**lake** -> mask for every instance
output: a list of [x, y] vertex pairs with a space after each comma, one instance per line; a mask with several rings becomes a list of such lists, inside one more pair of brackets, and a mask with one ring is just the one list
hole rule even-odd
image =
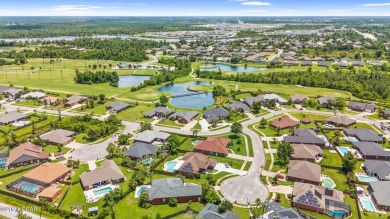
[[123, 88], [128, 87], [135, 86], [140, 84], [146, 80], [150, 79], [150, 76], [136, 75], [125, 75], [123, 76], [119, 76], [119, 78], [118, 87]]
[[210, 71], [218, 71], [219, 67], [221, 70], [221, 71], [232, 72], [247, 73], [252, 72], [256, 72], [266, 70], [266, 68], [254, 67], [246, 66], [248, 67], [242, 66], [234, 66], [226, 64], [210, 64], [205, 66], [207, 66], [207, 67], [201, 70]]
[[[186, 96], [181, 97], [171, 98], [170, 101], [171, 104], [177, 107], [184, 108], [202, 108], [207, 107], [214, 104], [214, 99], [212, 93], [201, 93], [203, 94]], [[187, 88], [191, 86], [202, 85], [212, 84], [212, 82], [204, 81], [196, 81], [187, 83], [179, 84], [168, 84], [158, 89], [159, 92], [168, 92], [174, 94], [172, 95], [186, 94], [194, 92], [192, 91], [188, 91], [188, 89]]]

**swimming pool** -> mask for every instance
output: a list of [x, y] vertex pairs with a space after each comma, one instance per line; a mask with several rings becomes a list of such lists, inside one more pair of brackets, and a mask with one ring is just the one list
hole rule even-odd
[[324, 124], [325, 127], [330, 128], [334, 128], [334, 126], [329, 124]]
[[138, 198], [140, 196], [143, 191], [147, 191], [149, 189], [145, 186], [141, 186], [138, 191], [137, 194]]
[[198, 140], [196, 140], [192, 142], [193, 145], [197, 145], [198, 144]]
[[337, 148], [341, 154], [343, 156], [349, 152], [350, 152], [350, 149], [347, 147], [337, 147]]
[[20, 189], [30, 192], [34, 192], [38, 190], [39, 188], [36, 186], [32, 184], [28, 183], [25, 183], [21, 185], [20, 188]]
[[335, 184], [332, 179], [328, 178], [324, 178], [320, 181], [322, 181], [322, 186], [326, 187], [327, 188], [334, 188], [335, 186]]
[[155, 160], [154, 158], [149, 158], [147, 159], [142, 161], [142, 163], [146, 165], [149, 164]]
[[25, 126], [29, 124], [29, 121], [16, 121], [18, 122], [14, 122], [12, 125], [19, 127]]
[[108, 193], [112, 191], [112, 188], [111, 187], [107, 187], [105, 188], [93, 191], [93, 194], [96, 196], [103, 196]]
[[176, 166], [177, 162], [178, 161], [171, 161], [169, 162], [168, 162], [164, 165], [166, 165], [166, 170], [169, 172], [174, 172], [174, 167]]
[[366, 198], [361, 198], [362, 204], [363, 204], [363, 208], [369, 211], [375, 212], [375, 207], [371, 200]]
[[374, 182], [379, 180], [376, 178], [376, 177], [364, 175], [358, 175], [357, 177], [360, 182]]
[[5, 166], [6, 162], [6, 160], [4, 159], [2, 160], [0, 160], [0, 168]]
[[347, 137], [346, 139], [351, 142], [354, 143], [355, 142], [359, 142], [359, 140], [357, 138], [353, 137]]
[[318, 135], [319, 138], [326, 142], [327, 141], [326, 137], [322, 135]]
[[344, 218], [344, 217], [348, 216], [348, 212], [347, 212], [343, 210], [329, 210], [328, 213], [329, 216], [337, 218]]

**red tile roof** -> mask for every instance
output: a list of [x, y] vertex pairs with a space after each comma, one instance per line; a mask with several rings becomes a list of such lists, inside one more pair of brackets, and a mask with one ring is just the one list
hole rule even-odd
[[229, 145], [230, 141], [230, 140], [219, 137], [208, 137], [206, 140], [202, 141], [198, 141], [197, 145], [194, 148], [194, 149], [206, 151], [209, 151], [222, 154], [226, 154], [228, 153], [228, 149], [227, 146]]

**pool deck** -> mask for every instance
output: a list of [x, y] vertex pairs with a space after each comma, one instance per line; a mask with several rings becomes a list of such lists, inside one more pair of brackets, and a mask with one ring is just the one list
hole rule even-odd
[[139, 197], [138, 193], [141, 188], [142, 187], [147, 187], [148, 189], [151, 188], [151, 185], [141, 185], [141, 186], [137, 186], [135, 192], [134, 198], [139, 198]]
[[325, 184], [321, 181], [326, 179], [327, 179], [331, 181], [332, 181], [333, 185], [331, 188], [332, 189], [336, 187], [336, 185], [334, 181], [329, 177], [324, 175], [322, 175], [320, 180], [321, 182], [321, 185], [324, 187], [329, 188], [323, 185]]
[[84, 194], [86, 198], [86, 202], [89, 203], [95, 202], [104, 197], [105, 193], [104, 195], [96, 196], [94, 193], [94, 191], [104, 189], [109, 187], [113, 190], [120, 187], [117, 185], [115, 185], [109, 184], [107, 185], [96, 188], [85, 191], [84, 190]]

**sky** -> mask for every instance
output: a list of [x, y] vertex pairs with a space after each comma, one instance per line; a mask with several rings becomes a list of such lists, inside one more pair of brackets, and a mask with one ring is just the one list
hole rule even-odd
[[320, 1], [316, 0], [271, 0], [267, 1], [245, 0], [12, 0], [10, 1], [2, 0], [0, 6], [0, 16], [390, 16], [390, 0], [385, 1], [381, 0], [324, 0]]

